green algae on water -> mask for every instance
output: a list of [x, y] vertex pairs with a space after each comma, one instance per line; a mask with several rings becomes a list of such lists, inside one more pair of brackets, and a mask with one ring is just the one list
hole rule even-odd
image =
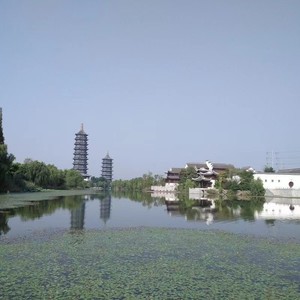
[[133, 228], [129, 229], [89, 231], [57, 232], [36, 234], [29, 238], [6, 240], [0, 245], [0, 299], [202, 299], [295, 299], [300, 297], [300, 245], [296, 242], [284, 242], [219, 232], [212, 232], [184, 229], [144, 228]]

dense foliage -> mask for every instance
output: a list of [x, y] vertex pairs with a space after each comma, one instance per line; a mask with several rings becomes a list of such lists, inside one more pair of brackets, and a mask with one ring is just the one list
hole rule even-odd
[[135, 178], [128, 180], [116, 180], [112, 182], [112, 190], [115, 191], [143, 191], [150, 190], [151, 186], [156, 185], [160, 185], [164, 184], [164, 180], [162, 176], [160, 175], [154, 175], [150, 172], [147, 174], [145, 174], [141, 177]]
[[48, 164], [48, 165], [42, 162], [30, 159], [26, 159], [23, 164], [19, 163], [14, 163], [15, 158], [14, 155], [8, 153], [6, 144], [4, 144], [4, 138], [2, 126], [2, 113], [0, 109], [0, 193], [12, 191], [12, 192], [31, 191], [35, 191], [43, 189], [64, 189], [83, 188], [87, 186], [87, 184], [79, 172], [74, 170], [59, 170], [56, 166]]
[[269, 173], [275, 173], [275, 171], [273, 167], [269, 166], [265, 166], [264, 171], [264, 172]]
[[192, 167], [187, 167], [189, 168], [182, 169], [180, 173], [180, 180], [178, 188], [179, 193], [180, 192], [185, 192], [189, 190], [189, 188], [194, 188], [198, 186], [198, 183], [192, 179], [198, 177], [196, 170]]
[[227, 190], [235, 194], [239, 191], [249, 191], [251, 196], [260, 197], [264, 196], [265, 192], [262, 181], [259, 179], [254, 179], [253, 173], [245, 170], [241, 170], [235, 169], [236, 170], [231, 170], [223, 173], [219, 175], [215, 183], [215, 187], [220, 190]]
[[111, 182], [106, 179], [107, 178], [101, 177], [96, 177], [92, 176], [90, 180], [90, 185], [95, 188], [105, 191], [110, 190], [111, 188]]
[[47, 165], [43, 162], [26, 159], [24, 163], [14, 163], [14, 156], [7, 153], [5, 145], [0, 145], [0, 192], [5, 192], [9, 191], [13, 192], [30, 191], [37, 191], [43, 189], [65, 189], [84, 188], [87, 184], [79, 172], [71, 169], [69, 170], [59, 170], [56, 166], [49, 164]]
[[12, 167], [14, 159], [15, 159], [13, 155], [8, 153], [7, 150], [7, 146], [4, 144], [0, 144], [0, 192], [2, 191], [6, 191], [9, 187], [10, 183], [12, 179]]
[[4, 143], [4, 138], [2, 126], [2, 110], [0, 107], [0, 145], [3, 145]]

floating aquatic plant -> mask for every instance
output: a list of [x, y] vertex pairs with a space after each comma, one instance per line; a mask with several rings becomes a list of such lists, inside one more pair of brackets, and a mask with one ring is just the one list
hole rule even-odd
[[4, 239], [0, 247], [0, 299], [198, 299], [202, 298], [221, 299], [297, 299], [300, 294], [299, 274], [300, 258], [300, 246], [298, 242], [283, 242], [243, 236], [220, 232], [212, 232], [182, 229], [146, 228], [133, 228], [118, 230], [45, 232], [37, 233], [27, 238]]

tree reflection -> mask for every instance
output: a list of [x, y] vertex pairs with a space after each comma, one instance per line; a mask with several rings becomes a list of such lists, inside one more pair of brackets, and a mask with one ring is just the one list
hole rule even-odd
[[210, 223], [213, 221], [232, 220], [241, 218], [246, 221], [251, 221], [255, 220], [255, 215], [263, 210], [263, 206], [264, 202], [258, 201], [220, 200], [207, 199], [199, 200], [188, 199], [187, 197], [182, 197], [178, 196], [178, 201], [166, 201], [167, 211], [172, 215], [177, 215], [179, 214], [183, 216], [188, 220], [205, 220]]
[[147, 207], [150, 208], [154, 206], [160, 206], [164, 205], [164, 199], [162, 198], [155, 197], [151, 197], [151, 193], [138, 191], [130, 191], [128, 192], [113, 192], [113, 194], [112, 194], [115, 198], [119, 198], [119, 199], [123, 198], [127, 198], [133, 201], [142, 203], [142, 205]]
[[0, 235], [1, 235], [5, 234], [9, 232], [10, 228], [8, 225], [8, 222], [7, 213], [3, 212], [5, 213], [0, 212]]

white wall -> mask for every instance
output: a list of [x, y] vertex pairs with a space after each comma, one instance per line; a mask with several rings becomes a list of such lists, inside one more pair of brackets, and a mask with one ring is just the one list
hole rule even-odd
[[151, 191], [156, 192], [175, 192], [178, 185], [178, 183], [166, 183], [165, 186], [151, 186]]
[[[259, 178], [262, 180], [264, 188], [267, 189], [300, 189], [300, 174], [288, 174], [268, 173], [262, 173], [260, 174], [254, 174], [255, 179]], [[293, 186], [294, 187], [290, 188], [289, 183], [293, 181]]]

